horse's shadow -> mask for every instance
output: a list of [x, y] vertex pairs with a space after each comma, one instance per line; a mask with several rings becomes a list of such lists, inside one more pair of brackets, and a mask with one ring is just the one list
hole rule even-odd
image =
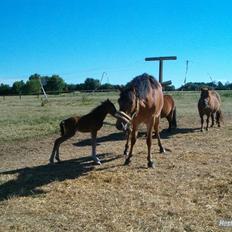
[[162, 139], [167, 139], [177, 134], [186, 134], [193, 133], [197, 131], [200, 131], [200, 128], [174, 128], [176, 129], [172, 129], [170, 132], [168, 129], [163, 129], [160, 133], [161, 140]]
[[[97, 138], [97, 145], [100, 145], [98, 144], [106, 142], [111, 141], [118, 141], [125, 140], [125, 138], [126, 138], [124, 133], [122, 132], [115, 132], [117, 133], [112, 133], [106, 136], [98, 137]], [[91, 145], [91, 141], [93, 140], [90, 139], [84, 139], [86, 140], [82, 140], [76, 143], [73, 143], [74, 146], [82, 147], [86, 146], [90, 146]]]
[[[12, 196], [27, 196], [46, 193], [42, 190], [38, 188], [54, 181], [63, 181], [67, 179], [75, 179], [81, 176], [85, 175], [89, 172], [93, 170], [95, 165], [90, 156], [70, 160], [59, 162], [61, 163], [51, 165], [51, 164], [42, 165], [33, 167], [28, 167], [20, 169], [13, 170], [2, 172], [0, 172], [0, 175], [18, 174], [17, 179], [11, 180], [7, 182], [0, 185], [0, 201], [4, 201]], [[101, 160], [102, 163], [107, 163], [119, 158], [119, 156], [116, 156], [110, 153], [106, 154], [99, 154], [98, 156]]]
[[[168, 139], [177, 134], [184, 134], [193, 133], [197, 131], [200, 131], [200, 128], [176, 128], [169, 131], [168, 129], [164, 129], [161, 131], [160, 132], [160, 138], [163, 139]], [[146, 137], [146, 132], [142, 131], [138, 133], [138, 137]], [[153, 138], [157, 138], [156, 137], [154, 133]]]

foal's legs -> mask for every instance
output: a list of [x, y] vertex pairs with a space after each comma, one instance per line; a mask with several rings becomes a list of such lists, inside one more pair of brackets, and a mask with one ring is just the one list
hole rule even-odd
[[[137, 126], [132, 125], [134, 126], [133, 127], [130, 138], [131, 142], [131, 144], [129, 154], [125, 161], [124, 165], [129, 165], [130, 161], [131, 162], [130, 160], [133, 155], [132, 153], [133, 151], [133, 147], [136, 142], [137, 136]], [[129, 141], [129, 136], [128, 139]]]
[[59, 148], [62, 143], [75, 135], [75, 133], [72, 133], [72, 134], [59, 137], [60, 138], [56, 139], [54, 144], [52, 153], [49, 160], [51, 162], [49, 163], [54, 163], [54, 158], [59, 162], [60, 162], [59, 153]]
[[99, 165], [101, 164], [100, 160], [96, 155], [96, 145], [97, 131], [93, 131], [91, 132], [92, 146], [92, 157], [95, 163]]
[[165, 150], [161, 143], [159, 131], [159, 127], [160, 117], [156, 117], [158, 118], [155, 118], [155, 123], [154, 127], [155, 133], [157, 137], [158, 143], [160, 149], [160, 153], [165, 153]]

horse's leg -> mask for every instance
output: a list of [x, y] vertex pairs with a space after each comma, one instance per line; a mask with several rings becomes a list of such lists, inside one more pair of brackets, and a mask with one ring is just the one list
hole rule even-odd
[[131, 132], [129, 129], [127, 132], [127, 140], [125, 145], [124, 154], [126, 157], [128, 155], [129, 143]]
[[[152, 132], [154, 124], [154, 122], [155, 118], [152, 118], [151, 122], [147, 124], [147, 140], [146, 138], [148, 153], [147, 159], [148, 163], [148, 167], [151, 168], [155, 167], [154, 166], [154, 164], [152, 160], [151, 150], [152, 140]], [[157, 133], [158, 138], [159, 137], [159, 133]]]
[[101, 164], [100, 160], [96, 155], [96, 145], [97, 131], [92, 131], [91, 133], [92, 147], [92, 157], [95, 163], [99, 165]]
[[165, 153], [165, 150], [161, 143], [160, 135], [159, 131], [159, 127], [160, 117], [156, 117], [158, 118], [155, 118], [155, 123], [154, 127], [155, 133], [157, 137], [158, 143], [160, 149], [160, 153]]
[[[129, 165], [130, 161], [131, 162], [130, 160], [133, 155], [132, 153], [133, 151], [133, 147], [136, 142], [137, 136], [137, 127], [133, 126], [133, 127], [130, 138], [131, 142], [131, 144], [129, 154], [125, 161], [124, 165]], [[129, 140], [129, 137], [128, 138]]]
[[211, 120], [212, 120], [210, 128], [211, 127], [215, 126], [214, 125], [214, 118], [215, 114], [213, 112], [211, 115]]
[[59, 162], [61, 161], [59, 157], [59, 148], [62, 143], [67, 140], [73, 136], [74, 136], [75, 133], [69, 135], [58, 137], [60, 138], [56, 139], [54, 144], [52, 153], [49, 160], [51, 162], [49, 163], [54, 163], [54, 158]]
[[50, 155], [49, 161], [50, 163], [54, 163], [54, 158], [57, 152], [57, 148], [58, 144], [57, 143], [58, 139], [56, 139], [54, 143], [54, 144], [51, 156]]
[[204, 120], [203, 115], [200, 115], [201, 121], [201, 132], [203, 132], [203, 126]]
[[207, 122], [206, 127], [207, 132], [208, 131], [209, 123], [210, 114], [207, 115], [206, 124]]
[[172, 116], [170, 113], [167, 117], [167, 118], [169, 125], [168, 131], [171, 132], [172, 126]]
[[219, 128], [220, 126], [220, 122], [222, 115], [221, 110], [218, 110], [216, 113], [216, 122], [218, 125]]

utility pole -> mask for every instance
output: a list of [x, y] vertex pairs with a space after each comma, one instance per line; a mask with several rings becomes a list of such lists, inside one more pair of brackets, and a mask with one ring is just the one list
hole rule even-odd
[[[175, 60], [178, 58], [175, 56], [167, 56], [165, 57], [151, 57], [145, 58], [145, 61], [159, 61], [159, 81], [162, 85], [162, 82], [164, 85], [163, 78], [163, 61], [166, 60]], [[167, 82], [170, 83], [170, 81]]]
[[48, 98], [46, 93], [43, 87], [43, 86], [40, 76], [39, 78], [39, 82], [44, 95], [47, 101], [48, 101]]

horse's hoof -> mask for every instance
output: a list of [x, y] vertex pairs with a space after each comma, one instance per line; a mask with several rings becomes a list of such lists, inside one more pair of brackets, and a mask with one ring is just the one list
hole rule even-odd
[[101, 162], [99, 161], [95, 161], [93, 162], [97, 165], [101, 165]]
[[128, 155], [128, 151], [125, 150], [123, 154], [125, 154], [123, 155], [127, 157]]
[[101, 165], [101, 162], [99, 158], [98, 157], [94, 157], [96, 158], [93, 158], [94, 163], [97, 165]]
[[49, 164], [54, 164], [54, 160], [50, 159], [49, 162]]
[[149, 161], [148, 164], [148, 168], [154, 168], [154, 162], [153, 161]]
[[61, 162], [60, 158], [56, 157], [55, 158], [57, 161], [58, 162], [60, 163]]
[[164, 148], [160, 148], [160, 153], [166, 153], [166, 150]]
[[124, 165], [129, 165], [131, 161], [128, 159], [126, 159], [124, 163]]

